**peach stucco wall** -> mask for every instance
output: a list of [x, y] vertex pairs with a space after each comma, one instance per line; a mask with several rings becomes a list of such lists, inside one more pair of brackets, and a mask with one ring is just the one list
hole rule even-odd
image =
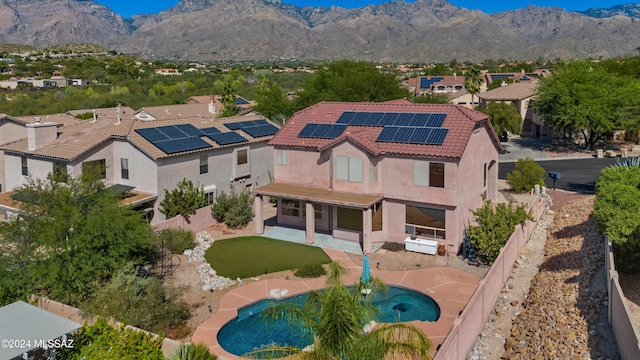
[[[305, 149], [287, 149], [288, 162], [287, 166], [275, 165], [275, 181], [330, 188], [336, 191], [365, 194], [383, 194], [385, 199], [383, 203], [383, 230], [371, 233], [372, 242], [390, 241], [401, 242], [406, 238], [405, 227], [405, 208], [407, 204], [446, 210], [446, 240], [439, 240], [451, 252], [457, 252], [462, 239], [463, 228], [472, 218], [471, 210], [482, 206], [481, 194], [486, 193], [489, 199], [495, 200], [497, 193], [498, 152], [490, 137], [486, 127], [478, 127], [471, 136], [467, 147], [461, 159], [448, 159], [390, 156], [373, 156], [352, 142], [345, 141], [321, 153]], [[414, 165], [416, 161], [445, 163], [445, 188], [414, 185]], [[336, 156], [356, 157], [362, 159], [362, 182], [354, 182], [336, 179]], [[283, 224], [304, 227], [304, 218], [295, 219], [279, 216], [278, 221]], [[378, 177], [377, 181], [370, 180], [370, 163], [377, 166]], [[486, 186], [483, 181], [485, 162], [488, 169]], [[344, 238], [345, 234], [334, 231], [334, 235]]]

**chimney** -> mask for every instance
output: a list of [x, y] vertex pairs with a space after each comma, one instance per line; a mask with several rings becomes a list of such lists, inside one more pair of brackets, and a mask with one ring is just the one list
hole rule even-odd
[[116, 109], [117, 119], [117, 123], [114, 125], [119, 125], [121, 122], [121, 104], [119, 103]]
[[213, 99], [208, 105], [208, 109], [209, 113], [213, 114], [214, 115], [216, 114], [215, 107], [215, 103], [214, 105]]
[[455, 81], [457, 79], [457, 75], [454, 71], [453, 76]]
[[502, 87], [507, 85], [508, 84], [504, 81], [502, 81], [500, 85]]
[[34, 151], [40, 148], [45, 145], [49, 144], [57, 138], [57, 123], [51, 122], [42, 123], [40, 117], [35, 117], [35, 123], [31, 124], [26, 124], [28, 145], [28, 151]]

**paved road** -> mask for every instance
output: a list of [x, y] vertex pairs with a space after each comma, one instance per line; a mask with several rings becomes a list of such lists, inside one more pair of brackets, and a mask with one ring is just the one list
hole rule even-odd
[[[581, 193], [594, 193], [595, 185], [599, 177], [600, 171], [604, 168], [616, 163], [616, 158], [605, 158], [601, 159], [593, 158], [570, 158], [572, 159], [551, 160], [541, 159], [537, 160], [538, 164], [542, 166], [545, 170], [545, 182], [548, 189], [553, 189], [553, 181], [548, 176], [548, 172], [561, 172], [561, 178], [556, 181], [556, 188], [559, 189]], [[500, 162], [498, 175], [499, 179], [506, 179], [506, 174], [514, 170], [515, 162]]]

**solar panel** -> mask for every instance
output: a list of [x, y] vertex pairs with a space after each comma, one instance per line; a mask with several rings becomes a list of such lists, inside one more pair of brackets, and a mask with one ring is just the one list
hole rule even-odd
[[442, 145], [445, 139], [448, 132], [448, 129], [440, 128], [433, 128], [432, 131], [427, 138], [424, 143], [426, 144], [433, 145]]
[[378, 126], [393, 125], [395, 122], [399, 114], [397, 113], [385, 113], [378, 123]]
[[242, 122], [237, 122], [235, 123], [229, 123], [223, 124], [230, 130], [238, 130], [242, 128]]
[[250, 103], [246, 100], [240, 97], [235, 97], [235, 104], [238, 105], [246, 105]]
[[352, 112], [346, 111], [348, 112], [343, 112], [336, 122], [336, 123], [341, 124], [350, 124], [354, 116], [355, 118], [356, 112]]
[[400, 127], [390, 126], [385, 126], [382, 130], [376, 141], [381, 142], [392, 142], [392, 140], [395, 136], [396, 133], [399, 128]]
[[359, 112], [357, 113], [356, 113], [350, 123], [350, 125], [365, 125], [368, 115], [368, 113]]
[[426, 125], [423, 126], [432, 127], [441, 127], [446, 117], [446, 114], [431, 114], [431, 116]]
[[396, 119], [396, 120], [393, 125], [392, 123], [391, 125], [400, 126], [408, 126], [409, 123], [413, 117], [414, 114], [410, 113], [400, 113]]
[[167, 154], [172, 154], [181, 152], [186, 151], [198, 150], [199, 149], [211, 147], [211, 145], [206, 142], [198, 137], [188, 137], [190, 138], [173, 139], [155, 142], [152, 144]]
[[385, 113], [377, 112], [373, 113], [370, 113], [368, 117], [367, 116], [366, 124], [369, 126], [378, 126], [382, 119], [385, 115]]
[[203, 134], [201, 130], [190, 124], [180, 124], [174, 126], [190, 137], [193, 137], [202, 136]]
[[338, 124], [332, 124], [329, 129], [325, 135], [327, 139], [333, 139], [338, 137], [343, 133], [346, 128], [346, 125]]
[[227, 145], [231, 144], [244, 142], [249, 141], [236, 132], [231, 131], [229, 132], [220, 133], [214, 134], [207, 134], [206, 136], [220, 145]]
[[204, 135], [220, 133], [221, 131], [218, 129], [214, 127], [210, 127], [208, 128], [204, 128], [200, 129], [202, 133], [206, 134]]
[[308, 125], [307, 123], [303, 129], [302, 129], [298, 135], [298, 137], [303, 138], [309, 138], [317, 128], [320, 124], [310, 123]]
[[399, 128], [391, 142], [405, 143], [409, 142], [409, 140], [415, 129], [414, 127], [399, 127]]
[[178, 139], [182, 138], [189, 137], [189, 136], [175, 126], [174, 125], [171, 125], [167, 126], [157, 127], [157, 129], [166, 135], [171, 139]]
[[242, 129], [246, 127], [256, 126], [261, 125], [265, 125], [269, 123], [265, 120], [250, 120], [248, 121], [236, 122], [224, 124], [226, 125], [224, 126], [231, 130], [237, 130]]
[[318, 126], [311, 136], [313, 138], [325, 138], [326, 134], [329, 130], [330, 126], [330, 124], [318, 124]]
[[156, 128], [146, 128], [144, 129], [136, 129], [135, 131], [144, 138], [148, 141], [151, 142], [167, 140], [170, 138], [161, 132]]
[[449, 130], [447, 129], [436, 127], [418, 127], [396, 126], [385, 126], [376, 140], [378, 142], [404, 143], [411, 144], [442, 145]]
[[273, 135], [278, 132], [278, 128], [272, 124], [266, 123], [266, 124], [247, 127], [241, 129], [246, 132], [251, 136], [255, 138], [260, 137]]

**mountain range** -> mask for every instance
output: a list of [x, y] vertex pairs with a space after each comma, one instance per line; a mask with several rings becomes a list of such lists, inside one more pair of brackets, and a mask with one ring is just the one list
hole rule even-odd
[[529, 6], [520, 9], [491, 14], [459, 8], [444, 0], [393, 1], [351, 9], [336, 7], [324, 8], [284, 4], [277, 0], [181, 0], [176, 6], [156, 14], [138, 15], [126, 20], [107, 7], [90, 0], [0, 0], [0, 42], [47, 46], [71, 43], [93, 43], [125, 53], [152, 59], [207, 61], [215, 60], [334, 59], [345, 58], [378, 61], [436, 62], [454, 59], [476, 61], [487, 59], [561, 59], [610, 57], [636, 54], [640, 44], [640, 4], [619, 5], [609, 9], [592, 9], [582, 12], [567, 11], [561, 8]]

